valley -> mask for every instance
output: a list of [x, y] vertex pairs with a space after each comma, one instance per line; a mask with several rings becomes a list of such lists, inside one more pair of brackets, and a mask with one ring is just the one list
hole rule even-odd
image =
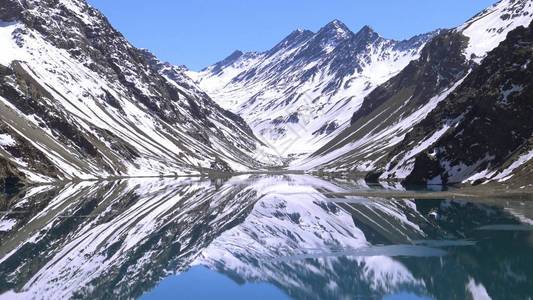
[[[370, 299], [401, 300], [531, 299], [533, 271], [533, 66], [533, 0], [501, 0], [472, 16], [444, 28], [426, 28], [405, 38], [390, 39], [369, 25], [352, 28], [326, 13], [345, 14], [329, 1], [325, 12], [303, 0], [283, 1], [283, 12], [274, 1], [249, 1], [235, 9], [233, 1], [150, 1], [0, 0], [0, 300], [97, 299]], [[203, 56], [202, 46], [214, 54], [217, 43], [228, 43], [237, 31], [268, 42], [263, 51], [235, 51], [222, 61], [194, 70], [161, 54], [161, 46], [146, 50], [132, 32], [143, 31], [179, 56], [185, 48], [194, 47], [194, 57]], [[270, 16], [267, 7], [280, 23], [286, 9], [290, 23], [308, 9], [328, 18], [312, 30], [297, 29], [273, 44], [251, 26], [260, 24], [259, 16]], [[485, 4], [460, 1], [431, 4], [431, 8], [385, 0], [377, 11], [359, 11], [359, 7], [371, 7], [380, 1], [344, 1], [357, 4], [357, 13], [390, 21], [385, 8], [390, 5], [412, 17], [416, 12], [456, 14], [452, 3], [469, 13]], [[167, 15], [173, 26], [156, 26]], [[218, 37], [211, 35], [229, 29], [233, 33]], [[251, 17], [254, 24], [235, 26]], [[197, 41], [187, 45], [183, 33]], [[393, 23], [394, 31], [405, 30]], [[96, 6], [109, 13], [110, 20]]]
[[272, 48], [263, 52], [235, 52], [222, 61], [197, 72], [162, 61], [145, 49], [134, 48], [101, 14], [82, 0], [41, 1], [31, 0], [20, 1], [4, 0], [0, 12], [0, 39], [3, 50], [0, 60], [0, 176], [4, 182], [26, 184], [136, 177], [198, 176], [204, 174], [231, 174], [281, 172], [339, 174], [343, 176], [364, 175], [369, 181], [396, 181], [408, 184], [453, 185], [496, 183], [530, 186], [532, 175], [533, 129], [527, 117], [533, 109], [531, 86], [531, 56], [533, 4], [530, 0], [501, 0], [456, 28], [440, 29], [400, 41], [385, 38], [368, 26], [352, 32], [342, 21], [334, 20], [315, 32], [302, 29], [296, 30]]

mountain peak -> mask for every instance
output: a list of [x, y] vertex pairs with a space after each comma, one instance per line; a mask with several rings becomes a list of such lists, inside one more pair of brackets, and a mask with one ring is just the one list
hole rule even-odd
[[318, 41], [322, 48], [325, 47], [329, 49], [335, 48], [340, 43], [349, 39], [353, 37], [353, 33], [345, 24], [338, 20], [334, 20], [329, 23], [319, 30], [315, 37], [316, 40]]
[[326, 27], [336, 28], [340, 29], [349, 30], [347, 26], [341, 21], [337, 19], [336, 19], [332, 21], [325, 26]]
[[364, 25], [356, 34], [356, 39], [360, 40], [369, 41], [373, 41], [381, 37], [380, 36], [380, 35], [369, 26], [368, 25]]
[[335, 19], [329, 23], [324, 26], [319, 32], [333, 32], [337, 34], [338, 35], [347, 35], [352, 32], [350, 30], [344, 23], [337, 19]]
[[243, 52], [239, 50], [236, 50], [226, 58], [226, 60], [233, 61], [239, 58], [244, 54]]
[[377, 34], [375, 30], [371, 27], [369, 25], [365, 25], [360, 29], [359, 33], [372, 34]]
[[[213, 72], [216, 73], [220, 72], [225, 67], [230, 65], [234, 63], [241, 58], [244, 54], [243, 52], [239, 50], [235, 50], [227, 57], [223, 60], [215, 64], [212, 68], [213, 68]], [[209, 68], [210, 67], [203, 69], [205, 70]]]
[[273, 53], [279, 51], [280, 49], [287, 48], [294, 45], [298, 44], [306, 40], [315, 34], [312, 31], [303, 29], [297, 29], [290, 34], [279, 43], [272, 49], [269, 52]]

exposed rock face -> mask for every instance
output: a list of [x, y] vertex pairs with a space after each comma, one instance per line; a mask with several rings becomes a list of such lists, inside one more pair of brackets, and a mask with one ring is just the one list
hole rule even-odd
[[[0, 57], [0, 126], [10, 130], [9, 137], [17, 142], [9, 147], [0, 145], [1, 154], [26, 176], [28, 181], [48, 181], [62, 179], [141, 175], [170, 175], [195, 173], [224, 165], [224, 171], [248, 170], [265, 166], [252, 157], [262, 145], [241, 118], [219, 107], [184, 74], [184, 70], [161, 62], [146, 50], [137, 49], [128, 43], [123, 36], [112, 27], [104, 16], [81, 0], [2, 0], [0, 4], [0, 42], [2, 53]], [[32, 153], [16, 156], [25, 150]]]
[[5, 190], [22, 183], [21, 181], [24, 180], [24, 174], [20, 173], [12, 163], [0, 156], [0, 191], [2, 194]]
[[24, 8], [22, 2], [18, 1], [2, 0], [0, 3], [0, 20], [7, 21], [12, 21], [17, 19], [21, 17]]
[[490, 179], [503, 180], [511, 178], [515, 172], [527, 167], [527, 161], [533, 159], [533, 123], [531, 119], [533, 112], [533, 63], [533, 24], [527, 28], [521, 27], [511, 32], [503, 42], [484, 59], [480, 66], [471, 73], [459, 88], [446, 99], [425, 119], [417, 125], [413, 129], [391, 154], [389, 158], [395, 158], [388, 167], [399, 168], [398, 164], [408, 164], [400, 161], [410, 145], [420, 145], [428, 137], [438, 135], [438, 139], [432, 140], [432, 145], [412, 158], [414, 162], [413, 170], [406, 178], [406, 182], [415, 182], [452, 183]]
[[296, 30], [270, 50], [262, 53], [244, 53], [238, 50], [222, 61], [199, 72], [190, 72], [191, 76], [223, 107], [238, 113], [251, 125], [255, 133], [285, 156], [291, 156], [312, 152], [335, 136], [338, 132], [347, 127], [351, 116], [360, 106], [365, 95], [371, 92], [373, 88], [384, 82], [396, 74], [412, 60], [417, 58], [423, 45], [437, 33], [421, 35], [405, 41], [395, 41], [384, 38], [367, 26], [355, 33], [340, 21], [334, 20], [315, 33], [307, 30]]
[[[522, 43], [514, 32], [500, 47], [488, 56], [489, 51], [497, 48], [511, 30], [529, 25], [533, 17], [533, 0], [514, 1], [503, 0], [474, 17], [458, 28], [442, 32], [424, 47], [418, 60], [412, 62], [396, 76], [374, 90], [365, 99], [360, 109], [353, 114], [351, 126], [307, 159], [297, 162], [294, 168], [319, 170], [333, 172], [370, 172], [373, 179], [396, 180], [418, 183], [446, 183], [494, 179], [508, 179], [509, 174], [497, 169], [506, 166], [513, 168], [513, 172], [522, 170], [516, 167], [531, 159], [531, 155], [527, 150], [531, 134], [529, 122], [521, 114], [527, 115], [530, 111], [527, 100], [519, 100], [523, 92], [525, 99], [529, 96], [525, 82], [531, 78], [527, 61], [529, 53], [518, 45], [511, 49], [513, 43]], [[518, 51], [506, 59], [499, 57], [512, 50]], [[528, 48], [527, 36], [523, 34], [524, 48]], [[440, 145], [438, 149], [432, 146], [436, 143]]]
[[444, 31], [428, 43], [421, 52], [420, 58], [412, 62], [396, 76], [384, 84], [373, 90], [365, 99], [360, 109], [352, 116], [351, 123], [354, 124], [378, 109], [382, 105], [392, 98], [400, 94], [404, 95], [412, 91], [410, 96], [411, 98], [409, 102], [416, 107], [426, 104], [429, 99], [434, 95], [443, 90], [450, 87], [465, 75], [468, 70], [469, 66], [468, 62], [464, 60], [462, 53], [468, 42], [467, 38], [453, 31]]

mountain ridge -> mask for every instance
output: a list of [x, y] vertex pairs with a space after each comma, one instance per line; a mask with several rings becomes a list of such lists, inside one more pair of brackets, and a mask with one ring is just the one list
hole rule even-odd
[[[139, 176], [171, 176], [255, 171], [284, 166], [293, 171], [352, 173], [369, 172], [369, 178], [417, 183], [478, 183], [491, 179], [528, 178], [531, 158], [527, 126], [515, 121], [509, 129], [517, 139], [507, 139], [506, 145], [494, 145], [485, 158], [473, 154], [468, 159], [445, 147], [465, 147], [461, 140], [448, 137], [455, 126], [464, 127], [464, 113], [474, 120], [482, 116], [501, 122], [476, 102], [481, 98], [494, 105], [493, 111], [505, 104], [501, 111], [502, 116], [513, 110], [528, 109], [527, 102], [512, 102], [519, 95], [528, 94], [527, 84], [513, 79], [529, 72], [519, 47], [529, 43], [527, 34], [517, 37], [518, 28], [530, 26], [533, 16], [533, 0], [502, 0], [455, 28], [438, 30], [401, 41], [383, 38], [368, 25], [354, 33], [340, 20], [333, 20], [315, 32], [301, 29], [295, 30], [269, 50], [258, 52], [235, 51], [223, 60], [198, 72], [161, 61], [148, 50], [135, 48], [102, 15], [83, 0], [2, 0], [0, 11], [0, 40], [3, 50], [0, 61], [0, 176], [4, 181], [45, 182]], [[499, 92], [486, 87], [482, 80], [472, 80], [480, 74], [501, 87]], [[490, 143], [467, 127], [471, 144]], [[526, 68], [514, 68], [499, 48], [506, 48], [510, 56]], [[474, 83], [491, 97], [475, 93]], [[512, 48], [507, 40], [515, 38], [519, 42]], [[493, 78], [493, 73], [515, 84]], [[475, 123], [488, 133], [487, 124]], [[464, 108], [463, 115], [454, 110], [455, 106]]]
[[[21, 179], [27, 182], [47, 182], [59, 180], [88, 179], [129, 176], [150, 176], [199, 174], [203, 172], [230, 172], [260, 169], [270, 164], [264, 156], [256, 157], [256, 150], [268, 151], [239, 117], [221, 108], [186, 76], [183, 69], [162, 62], [145, 50], [135, 48], [117, 31], [112, 27], [103, 15], [81, 0], [40, 1], [28, 0], [2, 0], [0, 34], [4, 51], [0, 59], [3, 71], [0, 80], [0, 101], [5, 108], [0, 109], [2, 134], [6, 142], [0, 143], [1, 153], [24, 175]], [[26, 152], [34, 153], [34, 157], [21, 153]]]
[[[448, 130], [444, 127], [416, 140], [409, 139], [420, 122], [453, 99], [456, 92], [483, 63], [485, 58], [493, 50], [505, 44], [508, 32], [530, 24], [533, 18], [533, 1], [527, 0], [517, 1], [503, 0], [488, 8], [458, 27], [441, 33], [425, 46], [421, 53], [421, 58], [412, 62], [396, 76], [377, 88], [365, 98], [361, 107], [352, 117], [351, 126], [311, 156], [294, 164], [295, 169], [313, 169], [318, 171], [348, 173], [356, 171], [371, 172], [369, 179], [412, 181], [419, 183], [440, 183], [420, 174], [428, 171], [422, 167], [413, 169], [414, 157], [428, 148]], [[478, 168], [465, 161], [466, 167], [459, 167], [458, 155], [446, 169], [460, 168], [464, 174], [448, 182], [445, 178], [442, 183], [461, 183], [469, 178], [464, 171]], [[483, 177], [491, 172], [486, 171], [485, 175], [477, 177], [481, 182], [491, 179]], [[433, 118], [433, 125], [444, 120]], [[426, 167], [433, 168], [428, 165], [433, 159], [425, 161]], [[525, 76], [526, 70], [517, 71]], [[409, 176], [414, 171], [419, 175]], [[425, 128], [432, 127], [426, 122]], [[424, 166], [420, 160], [417, 165]], [[486, 41], [480, 45], [480, 41]]]
[[[419, 48], [438, 31], [419, 36], [403, 41], [396, 41], [383, 38], [367, 25], [355, 33], [339, 20], [333, 20], [315, 33], [308, 30], [295, 30], [271, 49], [260, 53], [254, 52], [249, 53], [235, 52], [225, 59], [199, 72], [188, 73], [199, 85], [221, 105], [242, 116], [251, 126], [256, 134], [269, 145], [278, 150], [278, 154], [285, 156], [299, 155], [310, 152], [316, 147], [328, 141], [348, 123], [351, 103], [357, 107], [363, 96], [380, 83], [401, 70], [408, 62], [417, 57]], [[323, 114], [328, 115], [320, 119]]]

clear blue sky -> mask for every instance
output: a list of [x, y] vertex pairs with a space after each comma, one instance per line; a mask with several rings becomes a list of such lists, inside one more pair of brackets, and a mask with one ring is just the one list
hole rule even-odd
[[102, 11], [116, 28], [120, 31], [137, 47], [149, 49], [162, 59], [175, 64], [183, 64], [195, 70], [200, 69], [224, 58], [236, 49], [244, 51], [262, 51], [270, 48], [295, 29], [301, 28], [315, 31], [333, 19], [339, 19], [348, 25], [355, 32], [364, 25], [369, 25], [383, 36], [389, 38], [402, 39], [439, 28], [449, 28], [460, 24], [481, 10], [493, 4], [497, 0], [442, 0], [438, 1], [420, 0], [187, 0], [88, 0], [92, 5]]

